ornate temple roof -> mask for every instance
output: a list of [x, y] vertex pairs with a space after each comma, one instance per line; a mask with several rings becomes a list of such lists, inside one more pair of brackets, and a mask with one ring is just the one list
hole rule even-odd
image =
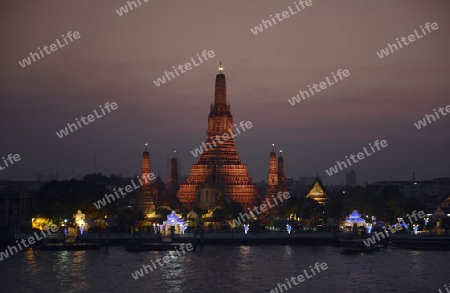
[[314, 182], [311, 186], [309, 190], [309, 192], [306, 198], [311, 198], [315, 200], [320, 204], [325, 204], [329, 201], [329, 197], [326, 194], [325, 188], [324, 187], [319, 177], [317, 176]]

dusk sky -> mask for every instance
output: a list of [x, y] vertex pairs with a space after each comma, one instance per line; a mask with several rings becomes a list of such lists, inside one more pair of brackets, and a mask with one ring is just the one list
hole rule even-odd
[[[27, 1], [2, 1], [0, 5], [0, 36], [3, 44], [0, 48], [0, 157], [19, 153], [21, 160], [0, 171], [0, 179], [19, 180], [36, 180], [34, 173], [59, 173], [59, 179], [71, 178], [73, 172], [93, 173], [96, 154], [96, 171], [108, 175], [113, 173], [128, 177], [140, 173], [143, 145], [149, 141], [152, 172], [159, 173], [167, 181], [167, 159], [176, 148], [181, 154], [181, 175], [187, 175], [191, 164], [199, 160], [190, 153], [204, 142], [210, 105], [214, 100], [214, 80], [222, 60], [227, 81], [227, 97], [235, 123], [251, 120], [253, 127], [235, 138], [237, 149], [254, 182], [267, 178], [271, 143], [283, 150], [286, 178], [320, 175], [325, 184], [345, 182], [345, 173], [355, 169], [359, 183], [382, 180], [411, 180], [413, 170], [418, 180], [450, 176], [450, 114], [418, 130], [414, 124], [439, 108], [449, 106], [450, 78], [450, 1], [312, 1], [312, 5], [255, 35], [249, 30], [276, 13], [296, 9], [293, 1], [148, 1], [121, 16], [115, 11], [128, 3], [122, 0], [70, 1]], [[324, 171], [351, 154], [355, 155], [376, 140], [387, 140], [388, 146], [332, 176]], [[152, 82], [174, 66], [189, 62], [204, 50], [213, 50], [216, 56], [158, 87]], [[82, 116], [87, 116], [107, 102], [117, 102], [117, 109], [60, 139], [55, 133]], [[310, 86], [323, 82], [339, 69], [347, 69], [351, 75], [293, 106], [287, 101]], [[79, 32], [80, 37], [23, 68], [17, 62], [62, 39], [69, 32]], [[382, 58], [375, 53], [413, 33], [415, 29], [423, 36]], [[438, 24], [438, 28], [424, 36], [420, 28], [428, 22]]]

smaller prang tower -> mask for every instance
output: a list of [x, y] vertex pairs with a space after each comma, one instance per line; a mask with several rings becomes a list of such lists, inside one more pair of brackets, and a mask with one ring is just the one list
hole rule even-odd
[[286, 185], [286, 178], [284, 168], [284, 161], [282, 155], [282, 150], [279, 151], [278, 162], [278, 187], [279, 191], [284, 192], [288, 191], [287, 190]]
[[178, 160], [177, 151], [175, 150], [170, 161], [170, 172], [168, 184], [167, 190], [168, 188], [168, 194], [177, 196], [176, 195], [180, 187], [179, 178], [179, 167]]
[[287, 201], [283, 200], [280, 204], [275, 198], [279, 192], [283, 193], [287, 191], [286, 184], [286, 178], [284, 168], [284, 160], [282, 156], [282, 150], [279, 151], [278, 160], [275, 151], [275, 146], [276, 145], [272, 144], [270, 155], [269, 168], [267, 183], [267, 188], [265, 197], [266, 201], [277, 207], [273, 207], [266, 212], [273, 216], [277, 216], [282, 211], [282, 207], [287, 205]]
[[276, 195], [279, 190], [278, 189], [278, 181], [279, 177], [277, 171], [277, 157], [275, 151], [275, 146], [276, 145], [272, 144], [270, 155], [270, 161], [268, 177], [267, 182], [267, 187], [266, 196], [272, 196]]
[[152, 195], [151, 189], [150, 172], [151, 174], [150, 163], [150, 154], [147, 148], [149, 143], [145, 143], [145, 148], [143, 153], [142, 164], [141, 178], [140, 178], [142, 186], [138, 201], [138, 209], [142, 211], [151, 211], [155, 210], [155, 204], [154, 199]]

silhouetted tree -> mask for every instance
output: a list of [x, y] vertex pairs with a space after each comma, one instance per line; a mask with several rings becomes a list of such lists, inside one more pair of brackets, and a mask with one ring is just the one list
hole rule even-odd
[[105, 186], [92, 182], [73, 180], [68, 181], [50, 181], [45, 184], [36, 195], [35, 202], [36, 202], [35, 209], [36, 207], [35, 213], [38, 215], [50, 218], [56, 221], [65, 218], [70, 218], [79, 210], [86, 214], [86, 218], [103, 218], [105, 214], [112, 214], [116, 213], [117, 209], [114, 203], [109, 204], [105, 207], [98, 209], [92, 204], [103, 197], [107, 190]]

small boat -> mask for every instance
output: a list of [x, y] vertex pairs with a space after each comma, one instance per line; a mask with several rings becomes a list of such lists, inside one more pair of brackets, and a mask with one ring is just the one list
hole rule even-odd
[[382, 244], [372, 244], [372, 243], [368, 246], [363, 242], [367, 239], [339, 239], [339, 247], [341, 251], [346, 252], [352, 253], [363, 252], [368, 252], [377, 251], [381, 248], [386, 246]]
[[368, 241], [369, 235], [366, 228], [361, 226], [359, 227], [354, 226], [350, 233], [344, 233], [344, 237], [340, 238], [337, 247], [339, 247], [341, 251], [351, 253], [366, 252], [370, 252], [377, 251], [381, 248], [387, 248], [387, 239], [383, 239], [379, 242]]
[[42, 243], [42, 244], [34, 246], [33, 245], [33, 249], [37, 250], [46, 251], [79, 251], [92, 250], [96, 250], [100, 249], [100, 245], [97, 243]]
[[450, 250], [450, 237], [445, 235], [422, 235], [418, 236], [402, 235], [404, 237], [392, 237], [391, 240], [392, 245], [398, 248], [418, 250]]

